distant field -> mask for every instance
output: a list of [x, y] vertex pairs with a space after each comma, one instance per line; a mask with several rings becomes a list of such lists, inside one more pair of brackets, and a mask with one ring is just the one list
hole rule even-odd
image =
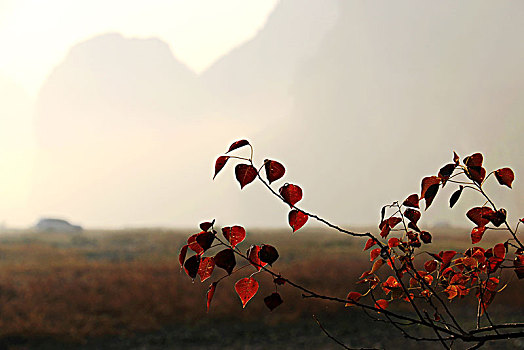
[[[91, 231], [80, 234], [42, 234], [27, 232], [0, 235], [0, 345], [22, 348], [42, 348], [69, 347], [126, 349], [135, 347], [146, 348], [236, 348], [241, 349], [290, 348], [332, 349], [338, 347], [324, 336], [312, 319], [313, 313], [335, 334], [351, 346], [402, 346], [404, 340], [385, 325], [373, 323], [357, 310], [336, 304], [302, 299], [300, 293], [286, 285], [279, 289], [285, 302], [271, 313], [266, 308], [262, 300], [275, 289], [268, 277], [257, 275], [262, 288], [243, 310], [233, 287], [234, 281], [255, 271], [250, 267], [221, 282], [216, 292], [210, 312], [206, 314], [205, 297], [210, 281], [226, 273], [218, 268], [211, 279], [202, 283], [198, 280], [193, 281], [179, 268], [178, 253], [191, 231], [145, 230]], [[349, 290], [359, 290], [355, 282], [362, 272], [370, 267], [368, 254], [361, 251], [365, 242], [327, 231], [310, 229], [291, 234], [289, 230], [248, 231], [248, 239], [240, 245], [245, 251], [251, 243], [270, 243], [278, 248], [281, 257], [274, 265], [274, 270], [318, 292], [344, 298]], [[494, 319], [518, 319], [524, 303], [521, 292], [522, 281], [514, 281], [513, 285], [502, 292], [490, 308]], [[458, 231], [434, 232], [434, 244], [429, 245], [429, 249], [437, 252], [441, 249], [460, 248], [469, 244], [469, 232]], [[495, 237], [487, 235], [484, 246], [489, 247]], [[469, 305], [461, 314], [468, 315], [475, 306]], [[512, 347], [524, 345], [514, 340]], [[238, 267], [243, 263], [237, 259]]]

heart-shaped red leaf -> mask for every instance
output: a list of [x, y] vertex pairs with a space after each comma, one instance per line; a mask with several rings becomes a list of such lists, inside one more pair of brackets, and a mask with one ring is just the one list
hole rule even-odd
[[187, 259], [184, 264], [184, 269], [187, 275], [193, 279], [195, 278], [199, 269], [200, 261], [201, 261], [200, 256], [201, 255], [194, 255]]
[[348, 303], [345, 304], [346, 307], [351, 306], [352, 306], [360, 300], [362, 296], [362, 294], [358, 292], [349, 292], [347, 296]]
[[476, 153], [472, 155], [465, 158], [464, 160], [464, 164], [468, 167], [481, 167], [483, 162], [483, 155], [480, 153]]
[[264, 298], [264, 302], [265, 304], [270, 310], [271, 311], [283, 303], [283, 301], [279, 293], [277, 292], [275, 292], [270, 295]]
[[494, 256], [500, 259], [504, 259], [506, 254], [506, 248], [504, 244], [503, 243], [499, 243], [494, 246], [493, 251]]
[[436, 270], [437, 266], [437, 261], [435, 260], [428, 260], [424, 265], [425, 270], [429, 273], [431, 273]]
[[489, 221], [490, 220], [485, 217], [493, 214], [493, 210], [491, 208], [487, 207], [475, 207], [471, 209], [466, 213], [467, 217], [478, 226], [483, 226], [488, 225]]
[[408, 196], [403, 203], [404, 206], [408, 207], [419, 208], [419, 199], [418, 194], [413, 194], [409, 196]]
[[461, 185], [460, 185], [458, 190], [454, 192], [450, 198], [450, 208], [452, 208], [457, 202], [460, 197], [464, 187]]
[[422, 180], [421, 187], [421, 198], [425, 199], [426, 205], [425, 210], [427, 210], [433, 201], [438, 191], [440, 182], [440, 178], [435, 176], [430, 176], [432, 177], [427, 177]]
[[230, 157], [228, 156], [219, 156], [216, 161], [215, 164], [215, 172], [213, 178], [213, 180], [222, 169], [223, 168]]
[[222, 232], [224, 236], [230, 243], [233, 249], [238, 243], [239, 243], [243, 241], [244, 240], [246, 236], [246, 232], [244, 228], [240, 226], [236, 225], [235, 226], [229, 227], [224, 227], [222, 228]]
[[401, 242], [398, 238], [392, 237], [394, 238], [390, 238], [388, 242], [388, 245], [390, 248], [397, 247]]
[[447, 164], [441, 168], [438, 174], [438, 177], [442, 179], [442, 180], [443, 188], [446, 182], [452, 174], [456, 167], [456, 164], [454, 163], [449, 163], [451, 164]]
[[505, 209], [502, 208], [497, 211], [493, 211], [483, 214], [483, 218], [485, 218], [489, 220], [494, 226], [498, 227], [504, 223], [506, 219], [507, 213]]
[[453, 258], [457, 253], [456, 251], [441, 251], [439, 254], [439, 258], [440, 258], [442, 262], [440, 270], [441, 272], [450, 265], [450, 263]]
[[276, 161], [266, 159], [264, 162], [265, 172], [266, 172], [266, 176], [270, 184], [284, 176], [285, 172], [285, 170], [284, 166], [280, 163]]
[[432, 236], [429, 232], [425, 231], [422, 231], [420, 234], [420, 239], [426, 244], [428, 244], [432, 242]]
[[471, 166], [466, 168], [466, 175], [472, 180], [478, 184], [482, 184], [485, 178], [486, 174], [486, 170], [482, 167]]
[[414, 210], [414, 209], [409, 208], [405, 210], [404, 215], [409, 221], [414, 223], [415, 225], [418, 222], [421, 216], [421, 214], [418, 210]]
[[278, 259], [279, 255], [275, 247], [265, 244], [263, 245], [262, 245], [260, 250], [259, 253], [259, 258], [261, 261], [271, 265]]
[[244, 164], [238, 164], [235, 168], [235, 175], [237, 180], [240, 184], [242, 190], [247, 184], [253, 182], [257, 175], [257, 170], [252, 165]]
[[204, 251], [196, 239], [198, 235], [199, 234], [193, 234], [188, 238], [187, 243], [190, 249], [192, 250], [199, 255], [203, 253]]
[[208, 231], [214, 224], [215, 220], [211, 221], [213, 222], [204, 222], [200, 223], [200, 225], [199, 226], [202, 231]]
[[217, 286], [217, 282], [213, 282], [209, 287], [208, 291], [207, 292], [207, 312], [209, 312], [210, 305], [215, 292], [216, 286]]
[[215, 266], [215, 262], [213, 257], [205, 257], [201, 259], [201, 260], [198, 272], [198, 274], [200, 277], [202, 282], [211, 277], [213, 271]]
[[389, 303], [388, 301], [384, 299], [379, 299], [381, 300], [377, 300], [375, 304], [375, 308], [384, 310], [388, 307]]
[[476, 243], [480, 242], [486, 229], [486, 227], [485, 226], [482, 226], [473, 228], [471, 234], [471, 238], [472, 244], [476, 244]]
[[302, 190], [299, 186], [291, 184], [285, 184], [285, 185], [281, 187], [279, 191], [285, 202], [289, 204], [290, 206], [294, 206], [296, 203], [302, 199]]
[[179, 255], [179, 262], [181, 266], [181, 268], [183, 267], [184, 263], [188, 248], [188, 246], [186, 243], [181, 249]]
[[215, 238], [214, 234], [210, 232], [202, 231], [201, 233], [197, 234], [196, 239], [196, 241], [204, 251], [208, 250], [211, 246]]
[[243, 309], [252, 297], [257, 293], [259, 286], [258, 282], [254, 278], [250, 277], [248, 278], [243, 278], [237, 281], [235, 285], [235, 290], [241, 300]]
[[365, 251], [369, 249], [373, 246], [377, 244], [377, 240], [373, 239], [375, 238], [371, 238], [369, 239], [368, 239], [363, 250], [364, 251]]
[[377, 248], [373, 249], [370, 253], [370, 261], [372, 261], [376, 259], [380, 254], [381, 250], [380, 248]]
[[293, 230], [293, 232], [295, 232], [302, 227], [303, 227], [308, 220], [308, 215], [304, 214], [304, 213], [295, 209], [294, 209], [289, 212], [288, 218], [289, 224]]
[[248, 250], [246, 254], [250, 263], [251, 263], [259, 272], [263, 266], [267, 265], [267, 263], [266, 262], [262, 262], [259, 257], [259, 254], [261, 247], [257, 245], [252, 245]]
[[230, 275], [233, 271], [234, 268], [236, 264], [234, 253], [232, 249], [227, 248], [219, 252], [214, 256], [215, 264], [216, 266], [225, 270]]
[[514, 180], [514, 175], [513, 171], [509, 168], [502, 168], [495, 171], [495, 175], [498, 181], [501, 185], [504, 185], [510, 188], [512, 188], [512, 183]]
[[245, 139], [237, 141], [232, 144], [231, 145], [226, 153], [228, 153], [234, 150], [244, 146], [249, 145], [249, 142], [246, 140]]

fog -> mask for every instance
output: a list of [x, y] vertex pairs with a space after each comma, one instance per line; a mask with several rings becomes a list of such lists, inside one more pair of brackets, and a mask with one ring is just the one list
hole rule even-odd
[[[512, 190], [500, 186], [490, 177], [487, 189], [514, 220], [524, 214], [524, 162], [524, 66], [524, 3], [507, 1], [419, 2], [421, 1], [279, 1], [260, 30], [198, 73], [174, 53], [178, 44], [155, 37], [140, 37], [114, 31], [96, 34], [74, 43], [48, 73], [34, 98], [11, 80], [0, 76], [1, 156], [2, 160], [0, 220], [13, 225], [30, 225], [41, 216], [62, 217], [88, 227], [164, 226], [196, 228], [199, 222], [214, 218], [222, 225], [239, 223], [247, 227], [287, 226], [287, 208], [258, 183], [252, 183], [241, 190], [235, 179], [233, 161], [212, 181], [214, 161], [234, 140], [248, 138], [255, 148], [255, 162], [260, 165], [265, 158], [275, 159], [286, 165], [286, 176], [272, 186], [276, 189], [285, 182], [300, 184], [305, 194], [299, 206], [348, 227], [378, 224], [381, 206], [420, 192], [420, 179], [437, 173], [441, 166], [452, 161], [453, 150], [462, 157], [482, 151], [488, 171], [509, 165], [517, 174]], [[447, 185], [420, 222], [427, 224], [469, 225], [464, 214], [469, 207], [485, 203], [476, 193], [464, 193], [457, 207], [450, 211], [447, 202], [456, 185]], [[239, 149], [238, 155], [249, 155], [249, 149]]]

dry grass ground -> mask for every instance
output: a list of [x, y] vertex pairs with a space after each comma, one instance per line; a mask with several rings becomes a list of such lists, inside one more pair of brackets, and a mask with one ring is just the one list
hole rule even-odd
[[[234, 281], [253, 272], [248, 267], [219, 283], [210, 312], [206, 314], [205, 297], [210, 280], [203, 283], [193, 281], [180, 270], [177, 253], [191, 231], [143, 230], [122, 231], [96, 231], [75, 235], [24, 232], [0, 236], [0, 347], [9, 348], [151, 348], [261, 348], [336, 348], [312, 320], [313, 313], [335, 334], [354, 346], [384, 346], [392, 348], [405, 344], [403, 338], [384, 325], [367, 320], [360, 312], [336, 304], [302, 299], [299, 292], [286, 286], [279, 288], [285, 303], [270, 313], [262, 301], [275, 288], [268, 277], [257, 275], [261, 289], [243, 310], [233, 288]], [[361, 251], [364, 242], [321, 230], [308, 229], [293, 235], [288, 231], [248, 231], [248, 239], [240, 245], [245, 250], [252, 243], [268, 243], [277, 247], [281, 256], [274, 266], [274, 270], [318, 292], [344, 298], [349, 290], [359, 290], [355, 283], [360, 274], [370, 266], [368, 254]], [[495, 299], [491, 308], [495, 319], [518, 319], [524, 303], [521, 280], [515, 282]], [[468, 244], [467, 231], [434, 233], [433, 251], [463, 247]], [[474, 312], [474, 303], [466, 302], [460, 312], [465, 316]], [[225, 271], [218, 269], [214, 276], [222, 276]], [[521, 346], [515, 340], [511, 346]]]

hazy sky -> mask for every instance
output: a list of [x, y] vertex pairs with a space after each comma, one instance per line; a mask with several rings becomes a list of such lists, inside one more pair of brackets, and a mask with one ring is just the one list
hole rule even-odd
[[222, 55], [254, 35], [263, 24], [268, 14], [275, 5], [276, 0], [247, 1], [243, 0], [151, 0], [147, 1], [127, 0], [93, 0], [87, 1], [73, 0], [0, 0], [0, 40], [2, 47], [0, 58], [0, 75], [7, 76], [34, 97], [45, 78], [52, 68], [60, 62], [75, 43], [106, 32], [118, 32], [126, 36], [139, 37], [156, 37], [168, 43], [176, 57], [198, 73]]

